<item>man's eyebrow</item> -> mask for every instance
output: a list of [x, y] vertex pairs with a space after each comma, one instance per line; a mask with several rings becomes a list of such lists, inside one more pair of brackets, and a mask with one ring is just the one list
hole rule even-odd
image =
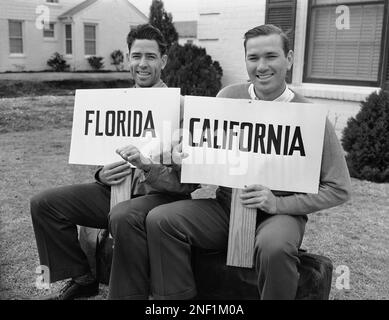
[[267, 54], [265, 55], [277, 55], [280, 53], [276, 51], [270, 51], [265, 53]]
[[256, 53], [248, 53], [247, 55], [248, 57], [262, 55], [279, 55], [280, 53], [276, 51], [268, 51], [260, 54]]

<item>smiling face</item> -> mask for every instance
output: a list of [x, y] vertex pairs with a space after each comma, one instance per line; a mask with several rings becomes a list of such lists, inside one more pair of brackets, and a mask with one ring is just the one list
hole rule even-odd
[[276, 34], [269, 35], [262, 35], [248, 39], [246, 43], [246, 67], [250, 80], [254, 85], [256, 95], [261, 99], [270, 101], [273, 100], [282, 94], [286, 87], [285, 79], [287, 71], [290, 70], [293, 63], [293, 52], [289, 51], [286, 56], [283, 49], [283, 44], [280, 35]]
[[167, 61], [167, 55], [161, 55], [158, 44], [155, 40], [140, 39], [136, 39], [132, 44], [129, 56], [129, 62], [130, 70], [137, 86], [142, 87], [151, 87], [159, 82], [162, 70], [165, 66]]

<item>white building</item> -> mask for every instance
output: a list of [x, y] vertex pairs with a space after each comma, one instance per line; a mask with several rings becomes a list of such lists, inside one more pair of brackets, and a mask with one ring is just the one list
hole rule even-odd
[[199, 0], [198, 40], [199, 46], [204, 47], [214, 60], [219, 61], [223, 69], [223, 86], [229, 84], [247, 80], [244, 57], [243, 38], [244, 33], [251, 28], [266, 23], [272, 23], [281, 27], [286, 31], [290, 31], [290, 37], [295, 54], [295, 60], [291, 77], [291, 87], [308, 97], [355, 101], [364, 100], [368, 94], [380, 87], [389, 86], [389, 66], [388, 62], [389, 40], [389, 1], [379, 0], [237, 0]]
[[[0, 0], [0, 72], [11, 71], [35, 71], [49, 69], [47, 62], [54, 52], [58, 52], [64, 56], [72, 70], [86, 70], [91, 69], [87, 61], [88, 56], [100, 56], [104, 58], [104, 69], [116, 69], [111, 63], [110, 54], [115, 50], [120, 50], [125, 54], [128, 50], [126, 44], [126, 37], [132, 26], [148, 22], [147, 17], [126, 0]], [[45, 22], [45, 27], [41, 24]]]
[[180, 45], [191, 44], [195, 45], [199, 45], [197, 37], [197, 21], [175, 21], [174, 24], [176, 30], [179, 36], [178, 42]]

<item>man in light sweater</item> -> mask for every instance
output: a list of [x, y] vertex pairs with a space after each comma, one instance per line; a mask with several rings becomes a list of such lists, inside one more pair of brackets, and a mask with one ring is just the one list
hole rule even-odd
[[[297, 267], [299, 263], [298, 250], [302, 242], [307, 219], [307, 214], [344, 203], [350, 196], [350, 179], [343, 152], [332, 125], [327, 118], [325, 128], [319, 188], [318, 194], [310, 194], [273, 191], [263, 185], [250, 185], [242, 191], [241, 200], [244, 206], [257, 209], [257, 219], [254, 264], [257, 275], [257, 285], [261, 299], [295, 299], [299, 276]], [[191, 248], [196, 247], [212, 250], [227, 250], [231, 196], [231, 188], [219, 187], [216, 193], [216, 199], [183, 200], [159, 206], [150, 211], [146, 219], [151, 277], [151, 290], [155, 299], [191, 299], [197, 294], [191, 263]], [[262, 25], [248, 31], [245, 35], [244, 45], [246, 66], [250, 82], [226, 87], [219, 92], [218, 97], [244, 99], [256, 99], [270, 101], [295, 102], [308, 102], [305, 98], [289, 89], [285, 81], [286, 74], [293, 64], [293, 51], [289, 50], [288, 38], [280, 29], [272, 25]]]

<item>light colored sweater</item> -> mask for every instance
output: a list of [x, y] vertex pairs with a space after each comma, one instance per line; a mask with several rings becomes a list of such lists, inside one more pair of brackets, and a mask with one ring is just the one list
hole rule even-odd
[[[343, 151], [332, 125], [327, 117], [325, 128], [322, 157], [320, 176], [319, 189], [318, 194], [294, 193], [290, 192], [272, 191], [276, 198], [276, 214], [303, 215], [342, 204], [350, 199], [351, 189], [350, 178]], [[227, 86], [218, 93], [217, 97], [243, 99], [251, 99], [248, 90], [250, 83], [244, 83]], [[229, 211], [231, 200], [231, 188], [219, 187], [216, 193], [218, 201], [222, 204], [225, 209]], [[291, 102], [308, 103], [309, 101], [301, 95], [294, 93], [295, 95]], [[304, 177], [296, 177], [296, 179], [304, 179]]]

